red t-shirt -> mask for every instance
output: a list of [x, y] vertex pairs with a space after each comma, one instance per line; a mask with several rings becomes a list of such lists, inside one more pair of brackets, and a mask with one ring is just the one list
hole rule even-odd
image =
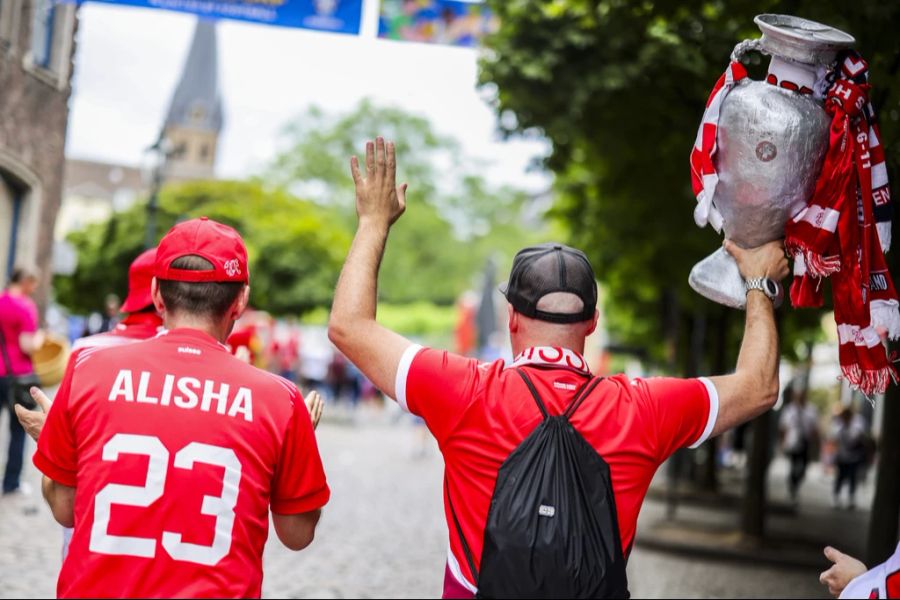
[[162, 319], [154, 312], [130, 313], [110, 331], [80, 338], [74, 344], [69, 360], [73, 361], [82, 353], [89, 349], [119, 346], [149, 339], [164, 330]]
[[[478, 567], [482, 551], [485, 524], [499, 469], [510, 454], [541, 421], [541, 414], [521, 377], [499, 360], [489, 364], [441, 351], [414, 346], [405, 351], [396, 379], [397, 400], [404, 408], [423, 418], [438, 442], [445, 461], [445, 475], [457, 516]], [[623, 551], [628, 552], [634, 537], [639, 510], [656, 469], [676, 450], [686, 446], [697, 447], [711, 434], [717, 416], [718, 398], [710, 380], [658, 378], [628, 380], [623, 374], [604, 379], [573, 415], [570, 421], [610, 466]], [[525, 368], [551, 414], [561, 414], [590, 375], [584, 358], [572, 351], [558, 348], [531, 348], [520, 354], [511, 366]], [[445, 496], [445, 513], [451, 538], [444, 597], [476, 590]]]
[[70, 363], [40, 437], [34, 463], [45, 475], [62, 484], [75, 487], [75, 532], [58, 580], [59, 597], [257, 597], [261, 594], [263, 549], [269, 530], [269, 509], [278, 514], [298, 514], [318, 509], [328, 501], [329, 492], [308, 411], [297, 388], [285, 380], [252, 367], [231, 356], [223, 345], [198, 330], [176, 329], [146, 342], [84, 353]]

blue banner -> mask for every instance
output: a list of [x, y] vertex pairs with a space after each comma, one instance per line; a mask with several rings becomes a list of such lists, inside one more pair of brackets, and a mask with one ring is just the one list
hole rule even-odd
[[483, 36], [496, 30], [498, 21], [483, 2], [469, 2], [457, 0], [382, 0], [379, 24], [379, 38], [470, 47], [477, 45]]
[[359, 34], [363, 0], [91, 0], [105, 3], [168, 10], [189, 13], [208, 18], [223, 19], [232, 19], [279, 26], [310, 29], [338, 33]]

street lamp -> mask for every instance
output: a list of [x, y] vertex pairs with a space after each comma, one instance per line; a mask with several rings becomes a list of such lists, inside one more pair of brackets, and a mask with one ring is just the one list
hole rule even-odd
[[158, 197], [160, 189], [166, 175], [166, 168], [170, 160], [181, 155], [184, 149], [182, 145], [176, 147], [165, 135], [161, 135], [155, 144], [145, 149], [145, 153], [150, 153], [152, 164], [149, 170], [150, 187], [150, 195], [147, 207], [147, 221], [144, 247], [148, 249], [156, 245], [156, 226], [158, 207]]

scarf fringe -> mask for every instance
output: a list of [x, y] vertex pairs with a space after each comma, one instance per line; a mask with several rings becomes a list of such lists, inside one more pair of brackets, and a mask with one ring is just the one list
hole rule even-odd
[[829, 256], [825, 256], [811, 249], [799, 240], [793, 239], [786, 242], [786, 247], [789, 254], [796, 256], [802, 256], [808, 274], [817, 278], [826, 278], [833, 274], [840, 272], [841, 268], [841, 257], [837, 255]]
[[870, 305], [871, 325], [877, 328], [883, 329], [887, 332], [887, 336], [892, 340], [900, 339], [900, 303], [895, 300], [873, 300]]
[[841, 365], [843, 376], [848, 382], [852, 389], [856, 389], [869, 398], [877, 394], [881, 394], [885, 393], [891, 380], [897, 381], [897, 372], [890, 366], [886, 366], [879, 369], [869, 370], [862, 370], [858, 363], [846, 365]]

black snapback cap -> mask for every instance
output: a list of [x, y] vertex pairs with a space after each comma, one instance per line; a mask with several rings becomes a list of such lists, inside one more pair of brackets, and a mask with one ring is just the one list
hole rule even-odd
[[[517, 312], [531, 318], [556, 323], [576, 323], [593, 318], [597, 304], [597, 286], [592, 266], [583, 252], [565, 245], [551, 242], [525, 248], [518, 252], [514, 259], [508, 282], [500, 286], [500, 290]], [[557, 313], [538, 310], [537, 305], [541, 298], [555, 292], [572, 293], [583, 301], [583, 309], [576, 313]]]

